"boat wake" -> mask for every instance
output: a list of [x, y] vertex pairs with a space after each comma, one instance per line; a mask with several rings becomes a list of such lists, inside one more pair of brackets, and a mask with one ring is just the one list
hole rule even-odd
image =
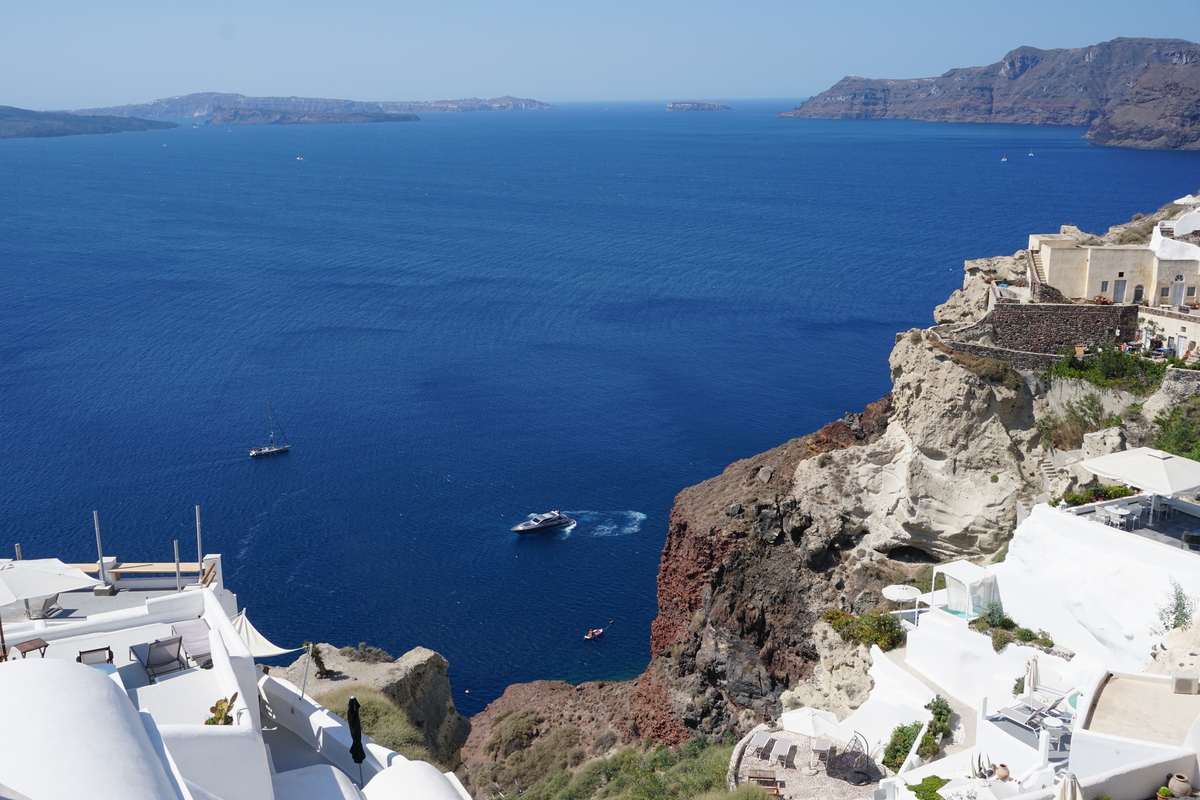
[[647, 519], [647, 515], [641, 512], [630, 510], [615, 512], [589, 511], [573, 511], [565, 512], [577, 520], [579, 527], [589, 535], [601, 537], [618, 536], [635, 534], [640, 531], [642, 522]]

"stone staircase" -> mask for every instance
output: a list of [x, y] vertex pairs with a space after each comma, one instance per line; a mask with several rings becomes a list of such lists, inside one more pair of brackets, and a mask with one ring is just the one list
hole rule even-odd
[[1040, 255], [1040, 251], [1035, 250], [1031, 252], [1032, 262], [1036, 271], [1038, 280], [1045, 285], [1046, 281], [1045, 273]]

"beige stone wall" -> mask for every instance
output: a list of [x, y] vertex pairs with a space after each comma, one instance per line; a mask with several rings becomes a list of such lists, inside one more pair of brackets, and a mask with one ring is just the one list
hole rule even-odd
[[[1073, 245], [1069, 247], [1058, 246], [1048, 246], [1042, 248], [1040, 255], [1047, 283], [1056, 288], [1068, 297], [1083, 297], [1087, 287], [1086, 283], [1088, 270], [1087, 261], [1088, 250]], [[1051, 245], [1055, 243], [1045, 243]]]
[[1150, 297], [1156, 283], [1155, 256], [1149, 248], [1136, 247], [1128, 248], [1106, 248], [1090, 247], [1085, 249], [1088, 255], [1086, 292], [1080, 295], [1072, 294], [1067, 296], [1093, 298], [1101, 295], [1113, 301], [1116, 281], [1126, 280], [1126, 289], [1123, 302], [1128, 303], [1132, 301], [1136, 286], [1143, 285], [1145, 297]]

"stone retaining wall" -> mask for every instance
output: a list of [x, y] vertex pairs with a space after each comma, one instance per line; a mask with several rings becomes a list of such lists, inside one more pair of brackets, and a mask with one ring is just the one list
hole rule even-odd
[[1092, 305], [1026, 304], [1016, 305], [1004, 304], [994, 308], [974, 325], [955, 331], [954, 338], [960, 341], [984, 333], [992, 347], [1028, 353], [1055, 354], [1066, 348], [1081, 345], [1092, 347], [1115, 341], [1129, 342], [1136, 333], [1139, 306], [1125, 305], [1100, 306]]
[[1060, 355], [1028, 352], [975, 344], [962, 343], [949, 339], [942, 340], [950, 349], [979, 356], [997, 359], [1009, 362], [1018, 370], [1046, 370], [1054, 363], [1062, 359]]

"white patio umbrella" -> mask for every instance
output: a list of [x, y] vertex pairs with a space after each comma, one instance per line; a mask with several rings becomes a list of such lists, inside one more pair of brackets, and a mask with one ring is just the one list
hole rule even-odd
[[[915, 613], [916, 603], [922, 592], [915, 586], [903, 584], [884, 586], [881, 592], [886, 599], [899, 603], [906, 602], [912, 602]], [[916, 623], [916, 617], [914, 612], [913, 622]]]
[[[32, 598], [47, 596], [101, 584], [98, 580], [92, 578], [77, 568], [66, 564], [58, 559], [7, 560], [0, 562], [0, 606]], [[0, 648], [6, 647], [2, 623], [0, 623]]]
[[835, 715], [829, 712], [809, 707], [803, 707], [782, 714], [780, 720], [785, 730], [814, 738], [819, 738], [828, 736], [841, 737], [841, 730]]
[[1200, 462], [1147, 447], [1140, 447], [1130, 450], [1122, 451], [1079, 462], [1080, 466], [1098, 476], [1132, 485], [1156, 494], [1171, 496], [1200, 490]]
[[1040, 677], [1037, 657], [1033, 656], [1028, 663], [1025, 686], [1026, 692], [1026, 701], [1030, 708], [1036, 708], [1034, 694]]

